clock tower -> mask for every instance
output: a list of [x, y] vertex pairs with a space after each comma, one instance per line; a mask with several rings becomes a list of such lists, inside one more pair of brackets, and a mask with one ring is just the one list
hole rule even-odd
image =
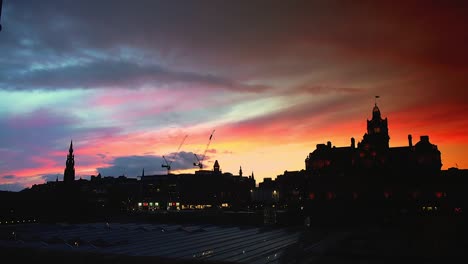
[[387, 118], [382, 119], [380, 110], [375, 102], [375, 105], [372, 111], [372, 119], [367, 121], [367, 134], [364, 135], [363, 143], [366, 143], [377, 149], [389, 149], [389, 140], [390, 138], [388, 132], [388, 123]]

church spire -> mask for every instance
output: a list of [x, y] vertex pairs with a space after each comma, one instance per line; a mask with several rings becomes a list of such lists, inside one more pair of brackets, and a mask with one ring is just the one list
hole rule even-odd
[[242, 176], [243, 174], [242, 170], [242, 167], [240, 166], [239, 172], [239, 176], [243, 177]]
[[75, 179], [74, 157], [73, 150], [73, 145], [72, 140], [70, 143], [69, 152], [67, 156], [66, 165], [66, 167], [64, 171], [64, 182], [66, 183], [70, 183], [74, 181]]

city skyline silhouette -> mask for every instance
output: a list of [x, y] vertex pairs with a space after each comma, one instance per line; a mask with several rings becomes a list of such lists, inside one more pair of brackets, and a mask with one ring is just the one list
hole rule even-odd
[[364, 120], [375, 95], [379, 95], [378, 103], [390, 119], [390, 146], [406, 146], [407, 134], [430, 136], [442, 153], [442, 169], [468, 167], [465, 151], [468, 141], [464, 128], [468, 125], [465, 117], [466, 77], [462, 69], [466, 52], [460, 45], [466, 37], [461, 9], [457, 4], [414, 4], [402, 6], [385, 3], [374, 4], [340, 5], [300, 2], [295, 6], [260, 1], [249, 4], [219, 4], [208, 1], [202, 5], [146, 1], [129, 5], [124, 1], [111, 2], [58, 4], [46, 1], [39, 3], [7, 1], [2, 4], [0, 51], [3, 58], [0, 79], [0, 124], [3, 129], [0, 133], [0, 189], [16, 191], [60, 177], [63, 173], [63, 149], [72, 138], [77, 148], [76, 176], [89, 179], [90, 175], [138, 176], [143, 168], [148, 173], [164, 173], [162, 156], [171, 157], [184, 136], [189, 135], [172, 167], [173, 172], [194, 172], [195, 154], [202, 156], [211, 131], [217, 129], [204, 162], [210, 168], [216, 159], [222, 162], [224, 170], [236, 172], [241, 165], [248, 172], [254, 171], [259, 180], [302, 168], [304, 157], [318, 144], [328, 140], [339, 146], [348, 145], [349, 137], [360, 138], [366, 126]]
[[462, 1], [370, 1], [268, 0], [236, 1], [140, 0], [60, 1], [0, 0], [0, 252], [2, 261], [59, 263], [240, 263], [244, 264], [339, 263], [463, 263], [468, 256], [468, 195], [468, 135], [467, 131], [468, 63], [468, 5]]

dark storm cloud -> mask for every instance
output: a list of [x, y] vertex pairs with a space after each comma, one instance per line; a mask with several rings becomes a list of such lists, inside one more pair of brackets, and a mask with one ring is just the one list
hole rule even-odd
[[[358, 3], [337, 1], [291, 1], [286, 4], [282, 1], [250, 1], [246, 2], [232, 1], [162, 1], [142, 0], [131, 2], [125, 0], [91, 1], [83, 1], [14, 1], [5, 4], [4, 25], [6, 33], [10, 28], [17, 29], [9, 21], [29, 26], [29, 33], [38, 38], [40, 43], [45, 42], [49, 48], [55, 43], [60, 43], [70, 49], [75, 49], [81, 45], [102, 48], [125, 44], [149, 48], [170, 49], [184, 47], [188, 50], [212, 49], [216, 53], [220, 50], [230, 51], [242, 49], [252, 49], [248, 54], [262, 53], [269, 49], [288, 48], [289, 41], [337, 42], [338, 45], [354, 48], [386, 50], [388, 46], [393, 48], [387, 51], [398, 53], [400, 48], [405, 49], [419, 50], [418, 54], [436, 57], [447, 57], [440, 53], [430, 54], [432, 48], [449, 53], [454, 51], [443, 48], [463, 44], [453, 40], [467, 40], [464, 28], [466, 5], [461, 1], [453, 3], [418, 1], [409, 1], [403, 5], [397, 5], [392, 1], [366, 1]], [[430, 40], [430, 43], [418, 43], [423, 40]], [[423, 49], [417, 44], [425, 44]]]
[[[162, 156], [151, 155], [137, 156], [131, 156], [117, 157], [111, 162], [109, 167], [105, 167], [97, 168], [97, 171], [104, 176], [119, 176], [123, 175], [131, 177], [141, 176], [143, 168], [145, 171], [145, 175], [156, 174], [163, 174], [168, 172], [165, 168], [160, 165], [166, 164]], [[193, 163], [195, 160], [194, 153], [190, 152], [178, 152], [174, 159], [174, 152], [166, 157], [171, 164], [171, 170], [193, 169], [194, 167]]]
[[[4, 4], [4, 42], [0, 43], [5, 62], [15, 69], [23, 58], [27, 58], [25, 66], [36, 57], [83, 56], [82, 51], [89, 50], [95, 53], [112, 54], [112, 50], [127, 47], [143, 50], [146, 59], [167, 62], [149, 69], [131, 66], [128, 72], [139, 71], [158, 74], [168, 74], [168, 79], [195, 80], [231, 80], [235, 83], [242, 83], [241, 78], [261, 78], [267, 76], [290, 76], [296, 74], [307, 74], [317, 69], [346, 67], [352, 61], [374, 64], [396, 63], [428, 67], [466, 67], [468, 50], [464, 48], [468, 40], [468, 34], [465, 28], [467, 18], [465, 14], [466, 6], [463, 2], [408, 1], [403, 5], [396, 5], [393, 1], [363, 2], [321, 1], [270, 1], [153, 1], [140, 0], [131, 2], [122, 0], [106, 1], [85, 1], [13, 1]], [[114, 83], [106, 76], [106, 69], [83, 69], [84, 81], [93, 79], [85, 74], [103, 74], [102, 80], [97, 80], [98, 84]], [[113, 75], [115, 80], [125, 83], [135, 81], [134, 75], [117, 70], [123, 76]], [[195, 68], [202, 73], [193, 75], [187, 68]], [[356, 74], [377, 75], [364, 69]], [[79, 68], [72, 67], [69, 74], [76, 73]], [[77, 83], [66, 79], [64, 85]], [[57, 70], [57, 76], [48, 79], [61, 79]]]
[[100, 88], [104, 87], [115, 88], [139, 88], [145, 85], [192, 84], [201, 85], [208, 88], [213, 87], [249, 91], [262, 91], [268, 88], [260, 85], [246, 85], [230, 80], [217, 77], [213, 75], [205, 75], [189, 72], [174, 72], [157, 65], [144, 65], [127, 61], [117, 60], [100, 60], [68, 66], [46, 69], [41, 69], [15, 74], [5, 78], [0, 78], [0, 83], [4, 89], [13, 89], [17, 90], [38, 88], [43, 89], [86, 88]]

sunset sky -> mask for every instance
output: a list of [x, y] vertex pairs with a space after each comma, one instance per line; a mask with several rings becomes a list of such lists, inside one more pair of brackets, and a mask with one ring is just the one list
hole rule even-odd
[[[317, 144], [330, 141], [337, 146], [349, 146], [351, 136], [360, 141], [366, 131], [366, 119], [370, 118], [376, 94], [380, 96], [377, 102], [383, 116], [388, 118], [390, 146], [406, 146], [408, 133], [418, 142], [420, 135], [429, 135], [432, 143], [437, 145], [442, 154], [443, 170], [451, 167], [468, 168], [468, 103], [468, 8], [461, 3], [446, 4], [441, 1], [403, 1], [398, 5], [391, 1], [361, 1], [359, 5], [352, 1], [123, 1], [60, 1], [4, 0], [1, 19], [0, 46], [0, 190], [18, 190], [51, 180], [62, 180], [70, 139], [74, 143], [76, 178], [88, 178], [92, 175], [137, 177], [145, 168], [145, 174], [165, 173], [161, 156], [174, 157], [173, 173], [194, 172], [195, 153], [203, 153], [211, 132], [215, 130], [204, 164], [211, 169], [215, 159], [219, 161], [222, 171], [237, 174], [241, 165], [245, 176], [254, 172], [257, 183], [268, 177], [274, 178], [285, 171], [305, 169], [304, 160]], [[178, 155], [173, 155], [186, 134], [188, 136]]]

